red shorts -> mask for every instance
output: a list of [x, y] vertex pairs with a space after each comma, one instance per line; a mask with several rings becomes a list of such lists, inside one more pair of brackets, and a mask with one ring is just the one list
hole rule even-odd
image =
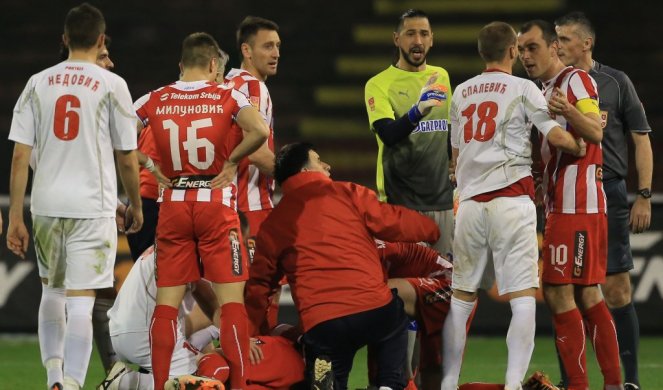
[[441, 363], [442, 359], [440, 351], [441, 339], [441, 332], [445, 319], [450, 307], [451, 291], [451, 283], [448, 279], [442, 278], [406, 278], [416, 291], [417, 297], [417, 321], [419, 325], [420, 333], [421, 337], [420, 342], [421, 350], [419, 366], [421, 370], [431, 367], [439, 367]]
[[266, 210], [260, 210], [250, 211], [244, 212], [244, 216], [245, 215], [249, 224], [249, 237], [254, 238], [256, 237], [260, 227], [269, 215], [273, 209], [268, 209]]
[[417, 321], [423, 334], [427, 334], [440, 333], [445, 319], [450, 307], [451, 292], [451, 282], [445, 278], [405, 278], [412, 286], [415, 290], [417, 295]]
[[607, 217], [604, 213], [594, 214], [563, 214], [553, 213], [548, 215], [545, 227], [543, 246], [543, 266], [542, 281], [551, 284], [567, 284], [590, 285], [599, 284], [605, 281], [607, 261]]
[[220, 203], [204, 202], [185, 202], [163, 202], [160, 207], [156, 241], [156, 279], [158, 287], [176, 286], [199, 280], [203, 276], [212, 282], [222, 283], [246, 281], [249, 275], [248, 268], [248, 257], [242, 239], [238, 215], [234, 210]]

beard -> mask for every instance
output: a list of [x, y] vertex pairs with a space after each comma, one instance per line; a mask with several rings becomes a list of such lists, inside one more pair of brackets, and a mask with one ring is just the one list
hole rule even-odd
[[399, 48], [400, 53], [400, 57], [405, 60], [408, 64], [414, 67], [418, 67], [425, 63], [428, 51], [423, 51], [422, 49], [422, 58], [419, 60], [415, 60], [411, 57], [411, 53], [410, 51], [406, 51], [402, 48]]

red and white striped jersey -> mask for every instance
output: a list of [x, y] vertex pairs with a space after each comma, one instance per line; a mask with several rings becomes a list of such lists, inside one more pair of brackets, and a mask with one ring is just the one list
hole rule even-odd
[[[238, 209], [243, 212], [272, 209], [273, 207], [272, 198], [274, 190], [274, 182], [272, 177], [261, 173], [255, 165], [250, 164], [249, 160], [245, 157], [238, 166], [237, 183], [238, 188], [237, 201]], [[246, 95], [253, 106], [258, 109], [269, 128], [268, 146], [274, 153], [274, 141], [272, 108], [272, 102], [266, 84], [252, 75], [246, 70], [234, 68], [229, 71], [225, 79], [226, 85]]]
[[[544, 140], [541, 152], [545, 166], [544, 181], [546, 212], [551, 213], [578, 214], [606, 213], [606, 201], [602, 181], [602, 150], [600, 144], [587, 143], [587, 154], [581, 158], [563, 153]], [[598, 101], [598, 95], [596, 83], [585, 71], [571, 67], [566, 67], [555, 77], [543, 83], [543, 90], [546, 100], [550, 100], [556, 87], [560, 88], [566, 95], [570, 103], [575, 106], [578, 101], [585, 99], [592, 99]], [[563, 116], [557, 115], [554, 119], [559, 123], [561, 127], [572, 133], [573, 137], [579, 137]]]
[[241, 109], [250, 105], [246, 96], [232, 89], [213, 82], [202, 81], [190, 82], [178, 81], [150, 93], [137, 101], [134, 105], [137, 114], [144, 126], [151, 126], [156, 153], [161, 163], [161, 171], [173, 181], [173, 188], [163, 189], [158, 201], [186, 201], [221, 202], [228, 207], [236, 208], [236, 182], [221, 190], [209, 188], [209, 181], [221, 172], [224, 163], [242, 138], [242, 134], [233, 124], [237, 114]]

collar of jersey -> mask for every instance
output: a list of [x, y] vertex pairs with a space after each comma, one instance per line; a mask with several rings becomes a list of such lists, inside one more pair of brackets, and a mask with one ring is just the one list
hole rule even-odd
[[178, 80], [170, 86], [174, 89], [182, 91], [188, 91], [197, 90], [209, 86], [209, 81], [205, 80], [200, 80], [196, 81], [186, 82]]
[[552, 78], [546, 81], [543, 81], [542, 83], [543, 87], [547, 89], [552, 84], [556, 81], [560, 74], [564, 72], [565, 70], [569, 68], [574, 68], [571, 66], [567, 66], [562, 69], [561, 69], [559, 73], [557, 74]]

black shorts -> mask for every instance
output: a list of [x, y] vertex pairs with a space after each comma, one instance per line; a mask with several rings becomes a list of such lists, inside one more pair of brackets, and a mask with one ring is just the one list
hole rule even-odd
[[630, 209], [627, 197], [626, 184], [623, 179], [606, 180], [603, 184], [608, 206], [608, 248], [607, 275], [629, 271], [634, 268], [632, 255], [630, 245], [630, 234], [629, 221]]

